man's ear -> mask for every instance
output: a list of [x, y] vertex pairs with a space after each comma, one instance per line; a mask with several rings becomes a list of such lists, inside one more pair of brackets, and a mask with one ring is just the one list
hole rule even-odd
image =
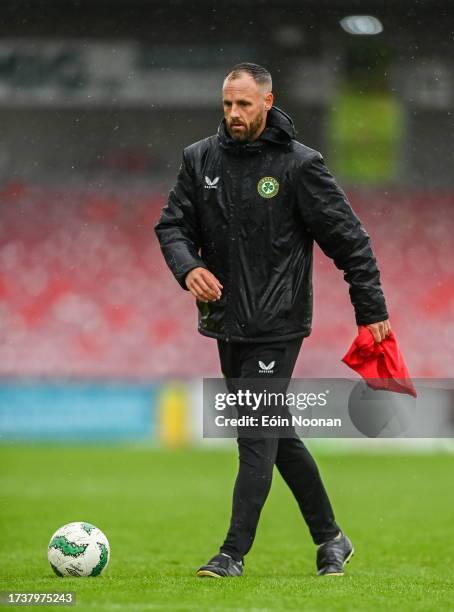
[[273, 92], [268, 92], [265, 96], [265, 110], [268, 111], [270, 110], [273, 105], [274, 97], [272, 93]]

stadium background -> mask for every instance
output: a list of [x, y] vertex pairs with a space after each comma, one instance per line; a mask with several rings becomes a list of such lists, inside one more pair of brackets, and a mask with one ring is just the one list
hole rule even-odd
[[[51, 445], [74, 441], [78, 454], [95, 453], [106, 442], [122, 442], [108, 451], [124, 457], [138, 441], [150, 446], [143, 457], [162, 456], [153, 448], [186, 447], [173, 452], [180, 462], [203, 461], [194, 447], [205, 446], [200, 437], [200, 378], [220, 375], [214, 342], [196, 333], [196, 312], [191, 296], [180, 289], [165, 266], [152, 228], [178, 171], [183, 146], [214, 133], [221, 118], [220, 87], [227, 68], [240, 61], [253, 61], [267, 66], [273, 74], [276, 103], [293, 117], [301, 142], [321, 151], [369, 233], [378, 260], [391, 321], [413, 378], [449, 378], [452, 374], [454, 291], [453, 245], [454, 195], [453, 152], [454, 61], [452, 34], [453, 6], [443, 1], [383, 3], [330, 1], [197, 3], [148, 1], [3, 1], [0, 22], [0, 420], [4, 484], [17, 469], [17, 482], [27, 488], [26, 461], [50, 464], [69, 449]], [[353, 376], [340, 361], [357, 332], [343, 274], [316, 247], [314, 269], [314, 321], [312, 337], [305, 341], [294, 374], [307, 377]], [[342, 18], [356, 14], [376, 16], [384, 28], [378, 35], [355, 35], [340, 27]], [[417, 449], [449, 450], [447, 441], [418, 440]], [[339, 442], [321, 444], [319, 452], [338, 453]], [[410, 447], [394, 441], [385, 448], [402, 454]], [[366, 441], [363, 452], [379, 450], [377, 441]], [[356, 24], [367, 32], [374, 22], [362, 20]], [[6, 519], [10, 510], [6, 496], [1, 504]], [[45, 479], [45, 468], [34, 477]]]

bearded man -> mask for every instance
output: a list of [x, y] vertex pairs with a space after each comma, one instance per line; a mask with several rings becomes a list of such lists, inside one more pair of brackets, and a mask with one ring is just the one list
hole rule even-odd
[[[263, 375], [289, 382], [304, 338], [311, 333], [312, 311], [312, 256], [314, 240], [344, 273], [358, 325], [368, 326], [378, 343], [386, 337], [391, 329], [376, 262], [367, 233], [317, 151], [295, 140], [295, 130], [291, 118], [273, 104], [271, 73], [259, 65], [243, 62], [233, 67], [225, 78], [222, 89], [224, 116], [216, 134], [184, 148], [179, 176], [155, 229], [167, 264], [182, 288], [190, 291], [197, 301], [200, 334], [217, 340], [221, 369], [226, 379], [256, 379]], [[305, 445], [295, 433], [288, 437], [238, 437], [239, 469], [234, 488], [232, 514], [227, 535], [217, 554], [197, 571], [198, 576], [231, 577], [243, 575], [244, 558], [252, 546], [261, 511], [271, 486], [273, 467], [277, 468], [294, 495], [317, 549], [316, 562], [318, 575], [341, 575], [354, 552], [352, 543], [339, 527], [315, 462]]]

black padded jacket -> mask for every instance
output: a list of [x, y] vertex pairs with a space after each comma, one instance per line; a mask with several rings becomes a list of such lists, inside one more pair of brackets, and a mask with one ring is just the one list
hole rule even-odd
[[344, 273], [358, 326], [386, 320], [388, 316], [376, 261], [371, 248], [370, 239], [344, 193], [328, 170], [320, 153], [295, 140], [295, 130], [291, 118], [276, 106], [268, 113], [267, 124], [259, 139], [252, 142], [239, 142], [231, 139], [223, 119], [216, 134], [184, 148], [182, 162], [175, 187], [170, 192], [168, 201], [155, 228], [166, 262], [181, 286], [186, 289], [185, 278], [189, 271], [199, 266], [209, 269], [224, 285], [220, 301], [206, 303], [197, 300], [200, 334], [229, 341], [269, 342], [307, 336], [311, 333], [313, 303], [312, 278], [313, 244], [314, 240]]

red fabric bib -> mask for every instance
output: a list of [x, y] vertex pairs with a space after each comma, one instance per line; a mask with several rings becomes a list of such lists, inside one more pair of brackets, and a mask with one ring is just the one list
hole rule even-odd
[[390, 331], [389, 335], [380, 343], [375, 342], [372, 332], [366, 326], [360, 326], [360, 331], [342, 361], [362, 376], [370, 387], [409, 394], [416, 397], [416, 391], [411, 380], [404, 358], [400, 350], [394, 332]]

